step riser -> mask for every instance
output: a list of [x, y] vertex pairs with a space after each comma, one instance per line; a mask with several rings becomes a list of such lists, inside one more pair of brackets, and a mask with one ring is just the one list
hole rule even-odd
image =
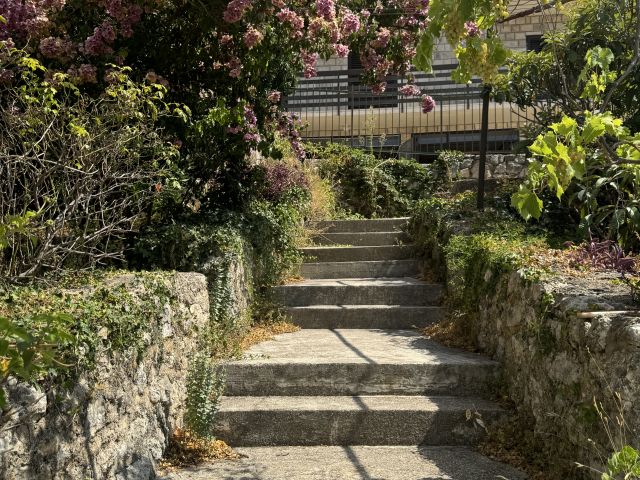
[[326, 305], [406, 305], [423, 306], [436, 305], [442, 300], [443, 290], [440, 285], [405, 285], [357, 286], [302, 286], [288, 285], [275, 287], [273, 291], [276, 300], [287, 306]]
[[[263, 410], [247, 412], [229, 411], [221, 410], [217, 416], [216, 436], [235, 446], [262, 446], [277, 445], [300, 446], [327, 445], [474, 445], [483, 437], [483, 431], [465, 419], [465, 411], [442, 411], [430, 412], [405, 410], [401, 411], [333, 411], [329, 410], [301, 411], [278, 411]], [[489, 424], [500, 414], [494, 412], [481, 412], [484, 423]]]
[[397, 245], [402, 243], [406, 244], [410, 241], [409, 237], [405, 233], [393, 232], [370, 232], [368, 233], [324, 233], [314, 237], [313, 242], [318, 245], [341, 245], [364, 246], [374, 246]]
[[311, 263], [303, 264], [300, 272], [303, 277], [309, 279], [355, 278], [412, 277], [418, 275], [420, 271], [418, 262], [411, 260], [404, 261], [374, 262], [342, 262], [320, 263]]
[[377, 232], [401, 231], [407, 226], [408, 218], [401, 218], [399, 219], [385, 219], [363, 220], [350, 220], [328, 221], [319, 222], [310, 226], [314, 230], [318, 230], [327, 233], [342, 233]]
[[371, 247], [342, 247], [306, 248], [302, 249], [307, 263], [328, 262], [345, 262], [368, 261], [401, 260], [405, 260], [414, 258], [415, 250], [412, 246], [375, 246]]
[[328, 310], [307, 308], [288, 308], [284, 310], [295, 325], [305, 329], [338, 329], [342, 328], [357, 329], [408, 329], [425, 327], [443, 319], [446, 313], [444, 309], [439, 307], [417, 307], [413, 309], [361, 309], [357, 310], [337, 309]]
[[309, 365], [304, 364], [286, 365], [257, 364], [226, 365], [226, 384], [225, 395], [232, 396], [320, 396], [343, 395], [459, 395], [466, 396], [487, 394], [497, 380], [497, 371], [494, 365], [487, 364], [473, 365], [424, 365], [327, 364]]

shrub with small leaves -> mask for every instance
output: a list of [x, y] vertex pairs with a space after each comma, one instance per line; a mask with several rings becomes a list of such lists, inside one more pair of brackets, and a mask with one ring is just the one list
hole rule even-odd
[[193, 359], [187, 375], [187, 392], [186, 407], [184, 418], [186, 428], [192, 433], [201, 438], [212, 439], [215, 416], [218, 410], [220, 398], [224, 388], [224, 375], [222, 370], [212, 359], [206, 348], [205, 351], [196, 355]]

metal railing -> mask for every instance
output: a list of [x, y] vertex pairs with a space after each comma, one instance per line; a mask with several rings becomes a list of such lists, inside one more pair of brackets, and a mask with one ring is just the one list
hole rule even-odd
[[[285, 109], [298, 115], [308, 126], [302, 133], [305, 138], [312, 141], [327, 142], [339, 142], [371, 150], [382, 156], [413, 156], [420, 160], [430, 160], [442, 149], [454, 149], [472, 153], [479, 153], [482, 107], [482, 86], [478, 78], [464, 86], [451, 81], [451, 73], [456, 64], [434, 66], [434, 74], [415, 73], [415, 84], [437, 101], [437, 107], [432, 113], [422, 113], [420, 97], [407, 97], [400, 94], [398, 89], [407, 82], [399, 77], [387, 77], [387, 91], [378, 95], [373, 94], [369, 88], [359, 82], [362, 71], [352, 69], [320, 71], [317, 77], [310, 79], [301, 79], [295, 92], [285, 99]], [[519, 129], [532, 119], [532, 113], [507, 103], [501, 104], [492, 101], [489, 106], [488, 152], [492, 153], [509, 152], [519, 140]]]

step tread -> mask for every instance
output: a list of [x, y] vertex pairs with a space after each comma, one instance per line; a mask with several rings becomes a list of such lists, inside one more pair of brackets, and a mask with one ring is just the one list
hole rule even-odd
[[498, 478], [507, 478], [511, 480], [525, 480], [526, 475], [515, 469], [492, 460], [466, 447], [367, 446], [339, 446], [295, 447], [281, 446], [277, 447], [247, 447], [236, 449], [242, 458], [238, 460], [226, 460], [168, 473], [164, 480], [203, 480], [220, 479], [237, 480], [244, 479], [279, 480], [286, 479], [325, 480], [329, 479], [344, 480], [380, 479], [389, 480], [494, 480]]
[[313, 329], [278, 335], [273, 340], [255, 345], [245, 352], [243, 359], [229, 363], [237, 365], [278, 364], [341, 364], [402, 365], [462, 365], [466, 366], [485, 365], [497, 366], [496, 362], [478, 355], [448, 348], [428, 339], [416, 332], [408, 330], [342, 329], [333, 330], [323, 329]]
[[414, 244], [408, 243], [403, 244], [381, 245], [357, 246], [359, 245], [352, 246], [352, 245], [343, 246], [325, 245], [318, 245], [307, 247], [303, 247], [301, 250], [305, 253], [310, 253], [321, 250], [323, 251], [340, 250], [362, 250], [360, 251], [373, 250], [398, 249], [400, 250], [412, 248], [414, 247]]
[[333, 312], [343, 311], [344, 310], [359, 311], [378, 310], [383, 311], [390, 310], [399, 311], [398, 313], [414, 311], [423, 311], [427, 312], [437, 310], [442, 310], [446, 307], [438, 306], [414, 306], [410, 305], [374, 304], [370, 305], [362, 304], [357, 305], [310, 305], [285, 307], [289, 310], [319, 310]]
[[274, 288], [289, 288], [312, 287], [389, 287], [412, 286], [433, 286], [442, 287], [441, 283], [430, 283], [416, 278], [408, 277], [381, 277], [379, 278], [354, 278], [332, 279], [306, 279], [302, 281], [279, 286]]
[[294, 412], [462, 412], [479, 410], [485, 412], [500, 412], [504, 409], [497, 403], [476, 397], [412, 395], [356, 395], [354, 396], [226, 396], [221, 397], [219, 413], [242, 412], [248, 411], [255, 412], [277, 411]]
[[414, 259], [401, 259], [397, 260], [373, 260], [351, 261], [342, 261], [320, 262], [309, 262], [305, 263], [305, 266], [313, 266], [318, 265], [329, 266], [334, 265], [338, 266], [361, 265], [370, 266], [413, 265], [417, 265], [419, 264], [418, 260]]

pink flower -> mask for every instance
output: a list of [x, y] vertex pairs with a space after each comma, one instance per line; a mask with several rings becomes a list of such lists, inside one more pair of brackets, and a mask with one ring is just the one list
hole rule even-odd
[[335, 44], [334, 46], [333, 44], [333, 49], [336, 55], [340, 58], [345, 58], [348, 56], [349, 52], [349, 47], [345, 45], [341, 44]]
[[87, 84], [88, 83], [97, 83], [97, 69], [95, 66], [88, 64], [82, 64], [78, 70], [78, 77], [81, 83]]
[[302, 30], [304, 27], [304, 19], [295, 12], [287, 8], [284, 8], [278, 12], [275, 16], [282, 22], [289, 23], [291, 27], [295, 30]]
[[75, 53], [75, 44], [69, 40], [55, 37], [48, 37], [41, 40], [39, 45], [39, 49], [43, 56], [47, 58], [54, 59], [63, 60], [72, 58]]
[[475, 37], [479, 35], [480, 31], [480, 30], [478, 26], [475, 22], [471, 21], [467, 21], [464, 25], [466, 32], [469, 37]]
[[100, 56], [109, 55], [113, 53], [111, 46], [115, 40], [116, 34], [112, 25], [105, 19], [102, 24], [95, 28], [93, 34], [85, 40], [84, 47], [85, 54], [96, 56]]
[[343, 36], [347, 36], [352, 34], [356, 32], [360, 29], [360, 20], [358, 16], [351, 11], [347, 10], [345, 14], [343, 15], [342, 19], [341, 28]]
[[243, 137], [244, 141], [248, 142], [249, 143], [258, 143], [261, 141], [261, 137], [259, 134], [255, 133], [246, 133]]
[[224, 46], [232, 42], [233, 41], [233, 37], [231, 35], [225, 34], [220, 39], [220, 44]]
[[318, 55], [317, 53], [310, 53], [305, 50], [301, 50], [301, 57], [303, 61], [304, 67], [304, 78], [311, 78], [317, 76], [317, 70], [316, 70]]
[[323, 18], [327, 21], [332, 22], [335, 18], [335, 6], [333, 0], [316, 0], [316, 10], [318, 15]]
[[402, 95], [411, 96], [417, 96], [421, 94], [421, 92], [420, 88], [415, 85], [410, 84], [402, 87], [399, 90]]
[[261, 42], [264, 37], [264, 35], [259, 31], [252, 26], [250, 26], [245, 33], [243, 37], [243, 41], [246, 46], [250, 49], [257, 45]]
[[233, 78], [237, 78], [240, 77], [242, 68], [242, 64], [239, 58], [237, 57], [232, 57], [231, 59], [226, 65], [229, 69], [229, 76]]
[[390, 41], [391, 33], [388, 28], [383, 27], [378, 31], [377, 38], [370, 43], [374, 48], [378, 49], [382, 49], [386, 48]]
[[251, 6], [251, 0], [231, 0], [228, 4], [223, 15], [223, 19], [228, 23], [235, 23], [241, 20], [246, 12]]
[[285, 6], [285, 5], [284, 1], [280, 0], [271, 0], [272, 5], [278, 8], [284, 8]]
[[281, 92], [275, 90], [268, 93], [267, 98], [270, 103], [276, 104], [280, 102], [281, 98]]
[[422, 98], [422, 107], [423, 113], [429, 113], [435, 109], [436, 107], [436, 103], [434, 99], [430, 96], [425, 94]]

